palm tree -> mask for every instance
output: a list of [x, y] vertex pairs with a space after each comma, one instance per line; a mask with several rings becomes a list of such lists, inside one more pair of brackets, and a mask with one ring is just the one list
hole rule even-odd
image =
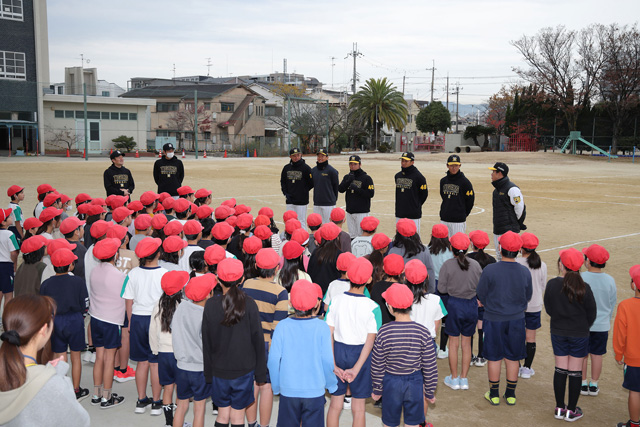
[[378, 143], [381, 127], [386, 124], [389, 129], [402, 129], [406, 122], [408, 114], [408, 106], [402, 94], [386, 78], [376, 79], [370, 78], [365, 84], [351, 99], [350, 106], [364, 119], [366, 126], [374, 132]]

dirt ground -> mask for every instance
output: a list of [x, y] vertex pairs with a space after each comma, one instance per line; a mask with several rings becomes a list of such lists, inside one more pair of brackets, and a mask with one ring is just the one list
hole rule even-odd
[[[462, 170], [473, 184], [476, 192], [476, 205], [467, 222], [467, 231], [482, 229], [491, 234], [492, 217], [490, 172], [487, 168], [497, 160], [509, 164], [511, 178], [522, 190], [527, 208], [527, 225], [540, 239], [539, 252], [548, 266], [550, 277], [557, 273], [556, 263], [559, 249], [567, 247], [584, 248], [595, 241], [607, 248], [611, 255], [605, 271], [614, 277], [618, 286], [618, 301], [630, 297], [628, 267], [640, 263], [640, 192], [640, 159], [634, 164], [628, 159], [613, 159], [541, 153], [471, 153], [462, 155]], [[447, 360], [439, 360], [440, 378], [436, 404], [429, 410], [429, 420], [436, 425], [471, 425], [486, 426], [519, 425], [526, 426], [555, 424], [552, 414], [555, 404], [552, 385], [554, 361], [550, 343], [548, 317], [544, 313], [537, 340], [537, 353], [533, 364], [536, 374], [532, 379], [519, 381], [517, 390], [518, 402], [514, 408], [503, 403], [498, 407], [491, 407], [482, 396], [488, 388], [486, 368], [470, 368], [470, 391], [452, 391], [440, 382], [448, 372]], [[287, 158], [221, 158], [196, 159], [189, 157], [185, 159], [186, 183], [195, 189], [203, 187], [212, 189], [215, 205], [233, 196], [238, 202], [252, 206], [254, 215], [261, 206], [273, 207], [277, 219], [283, 217], [284, 199], [279, 188], [279, 176]], [[0, 158], [0, 175], [6, 188], [13, 183], [27, 187], [23, 210], [29, 217], [36, 203], [35, 187], [45, 181], [72, 198], [81, 191], [104, 198], [102, 173], [110, 164], [108, 157], [88, 160], [41, 157], [37, 158], [14, 158]], [[626, 391], [621, 388], [622, 370], [614, 361], [610, 337], [608, 349], [600, 382], [601, 393], [598, 397], [581, 396], [579, 403], [586, 415], [579, 423], [591, 426], [613, 425], [628, 418]], [[371, 214], [381, 219], [380, 231], [392, 237], [394, 233], [394, 175], [401, 168], [397, 154], [370, 154], [362, 156], [362, 166], [373, 178], [376, 189]], [[425, 204], [421, 226], [423, 241], [428, 242], [432, 225], [439, 221], [438, 181], [445, 174], [447, 154], [418, 153], [415, 165], [427, 178], [430, 196]], [[147, 190], [156, 190], [152, 176], [153, 159], [137, 159], [127, 156], [124, 163], [132, 172], [136, 182], [135, 197]], [[343, 175], [348, 172], [347, 156], [332, 156], [330, 162]], [[368, 403], [367, 413], [379, 416], [380, 411]], [[306, 156], [307, 163], [314, 167], [316, 156]], [[344, 199], [341, 195], [337, 204], [344, 207]], [[501, 394], [506, 384], [503, 371]]]

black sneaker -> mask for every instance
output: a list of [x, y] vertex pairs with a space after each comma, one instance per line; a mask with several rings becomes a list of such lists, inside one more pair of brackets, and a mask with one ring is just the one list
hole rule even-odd
[[218, 415], [218, 408], [214, 402], [212, 400], [212, 411], [213, 415]]
[[91, 399], [91, 405], [97, 406], [95, 405], [100, 405], [101, 401], [101, 397], [100, 397], [93, 395]]
[[155, 416], [157, 416], [163, 414], [163, 405], [162, 400], [158, 400], [160, 401], [153, 401], [151, 407], [150, 415]]
[[119, 405], [123, 403], [125, 399], [124, 396], [119, 396], [115, 393], [112, 393], [110, 398], [108, 400], [103, 398], [100, 404], [100, 409], [108, 409]]
[[89, 390], [84, 388], [79, 387], [75, 392], [76, 397], [77, 401], [81, 401], [85, 399], [85, 398], [89, 396]]
[[588, 394], [591, 396], [597, 396], [599, 393], [599, 387], [596, 385], [589, 384], [588, 389]]
[[589, 395], [589, 386], [587, 384], [583, 384], [582, 386], [581, 384], [581, 389], [580, 394], [583, 395]]
[[143, 414], [146, 410], [146, 408], [152, 404], [152, 400], [148, 397], [145, 397], [145, 398], [141, 400], [139, 399], [137, 400], [136, 407], [134, 411], [135, 413], [139, 414]]
[[631, 420], [629, 420], [626, 423], [620, 422], [617, 424], [617, 427], [631, 427]]
[[171, 426], [173, 425], [173, 421], [174, 411], [173, 404], [169, 404], [167, 405], [163, 405], [163, 410], [165, 417], [165, 425], [167, 426]]
[[381, 409], [382, 407], [382, 400], [380, 399], [376, 401], [375, 400], [373, 406], [376, 408]]
[[576, 407], [575, 411], [568, 410], [567, 408], [566, 413], [564, 420], [566, 421], [573, 422], [578, 420], [583, 417], [583, 413], [580, 407]]

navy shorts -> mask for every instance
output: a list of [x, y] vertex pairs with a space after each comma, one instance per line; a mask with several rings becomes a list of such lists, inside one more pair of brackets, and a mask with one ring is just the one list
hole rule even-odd
[[177, 373], [178, 369], [176, 360], [173, 352], [159, 352], [157, 356], [158, 360], [159, 383], [163, 386], [172, 384], [176, 383], [177, 379]]
[[211, 397], [213, 402], [220, 408], [230, 407], [237, 410], [241, 410], [249, 406], [255, 401], [254, 394], [254, 372], [252, 371], [242, 376], [234, 379], [224, 379], [216, 377], [212, 377]]
[[475, 297], [470, 299], [463, 299], [451, 296], [449, 296], [447, 309], [448, 311], [448, 318], [445, 324], [445, 333], [450, 336], [456, 337], [462, 335], [466, 337], [470, 337], [474, 335], [478, 319], [477, 300]]
[[14, 266], [13, 262], [0, 262], [0, 292], [8, 294], [14, 292]]
[[313, 427], [325, 425], [324, 415], [325, 395], [314, 398], [287, 397], [280, 394], [277, 422], [277, 427]]
[[[344, 382], [338, 378], [338, 386], [336, 391], [332, 395], [336, 396], [345, 395], [349, 385], [351, 392], [353, 398], [369, 398], [372, 392], [371, 369], [371, 354], [369, 354], [358, 375], [351, 383]], [[363, 345], [349, 345], [335, 341], [334, 344], [334, 357], [336, 366], [342, 369], [350, 369], [356, 364], [362, 351]]]
[[143, 362], [147, 361], [151, 363], [157, 363], [157, 357], [151, 351], [149, 343], [149, 337], [150, 315], [147, 316], [131, 314], [130, 335], [130, 359], [137, 362]]
[[50, 339], [53, 353], [66, 353], [68, 348], [72, 351], [83, 351], [86, 347], [85, 339], [84, 320], [82, 314], [78, 312], [74, 312], [64, 314], [56, 315], [54, 319], [54, 329]]
[[102, 347], [106, 349], [115, 349], [121, 346], [121, 341], [120, 326], [99, 320], [91, 316], [90, 322], [92, 343], [94, 347]]
[[483, 321], [484, 319], [484, 314], [485, 310], [484, 307], [478, 306], [478, 321]]
[[551, 334], [551, 339], [554, 356], [571, 356], [575, 358], [582, 358], [587, 356], [589, 351], [589, 337], [570, 337]]
[[[207, 384], [203, 372], [198, 372], [188, 371], [177, 368], [176, 383], [176, 390], [178, 399], [185, 400], [192, 398], [196, 401], [203, 401], [211, 395], [211, 384]], [[171, 353], [162, 353], [165, 354], [169, 354], [174, 355]]]
[[589, 353], [593, 355], [602, 355], [606, 354], [606, 350], [609, 332], [607, 330], [602, 332], [590, 332], [589, 341]]
[[386, 372], [383, 379], [382, 410], [382, 420], [385, 426], [395, 427], [400, 425], [401, 415], [404, 409], [404, 423], [410, 425], [417, 425], [425, 421], [424, 408], [423, 375], [420, 370], [408, 375], [393, 375]]
[[536, 330], [540, 328], [541, 328], [541, 312], [539, 311], [537, 312], [525, 312], [525, 328], [529, 330]]
[[522, 318], [508, 321], [496, 321], [484, 320], [483, 326], [484, 338], [483, 352], [486, 359], [490, 361], [499, 361], [503, 359], [514, 361], [518, 361], [526, 358], [525, 329], [525, 320], [523, 316]]
[[624, 380], [622, 386], [626, 389], [636, 392], [640, 392], [640, 367], [626, 366], [624, 373]]

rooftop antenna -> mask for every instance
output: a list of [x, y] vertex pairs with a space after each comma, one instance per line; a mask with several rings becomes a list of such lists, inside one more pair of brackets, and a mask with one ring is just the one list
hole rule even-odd
[[173, 63], [173, 67], [171, 71], [173, 72], [173, 77], [175, 80], [176, 74], [176, 70], [175, 63]]
[[209, 58], [206, 58], [207, 60], [208, 61], [206, 65], [208, 70], [207, 72], [207, 76], [210, 76], [210, 69], [212, 65], [210, 56]]
[[90, 63], [90, 59], [85, 59], [83, 54], [81, 52], [80, 56], [81, 62], [81, 68], [84, 68], [85, 61], [88, 65]]
[[331, 87], [333, 90], [334, 86], [334, 75], [335, 59], [337, 58], [332, 56], [331, 58], [332, 64], [332, 82]]

